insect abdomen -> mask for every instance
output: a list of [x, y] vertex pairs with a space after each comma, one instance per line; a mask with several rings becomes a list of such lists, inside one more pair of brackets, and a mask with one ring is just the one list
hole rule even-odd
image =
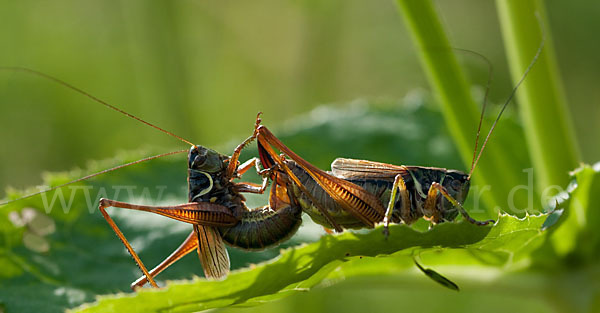
[[240, 222], [234, 226], [229, 228], [220, 228], [221, 234], [225, 242], [233, 246], [251, 250], [261, 250], [270, 246], [276, 245], [292, 236], [297, 230], [302, 222], [301, 215], [301, 209], [294, 205], [287, 205], [276, 211], [267, 206], [244, 212]]

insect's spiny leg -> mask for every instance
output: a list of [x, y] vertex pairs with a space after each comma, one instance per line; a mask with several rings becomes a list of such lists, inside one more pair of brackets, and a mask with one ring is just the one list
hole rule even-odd
[[263, 194], [266, 189], [268, 186], [268, 178], [264, 178], [262, 183], [261, 185], [249, 182], [247, 182], [235, 183], [234, 187], [237, 192], [244, 193]]
[[[441, 186], [437, 182], [433, 182], [430, 187], [427, 194], [425, 201], [423, 210], [424, 210], [425, 219], [429, 220], [431, 223], [436, 224], [441, 221], [441, 211], [436, 207], [437, 201], [437, 195], [438, 191], [437, 186]], [[454, 201], [453, 204], [458, 202]]]
[[476, 225], [483, 226], [496, 222], [494, 220], [478, 221], [469, 216], [469, 215], [462, 205], [448, 193], [446, 189], [438, 183], [435, 182], [431, 184], [430, 191], [434, 189], [440, 192], [447, 200], [453, 204], [453, 206], [459, 208], [459, 211], [464, 218], [469, 222]]
[[[192, 231], [188, 237], [184, 241], [174, 252], [158, 265], [149, 272], [150, 276], [154, 277], [184, 256], [195, 250], [198, 246], [198, 239], [196, 235], [195, 231]], [[137, 288], [141, 287], [149, 281], [145, 275], [139, 278], [131, 284], [131, 288], [135, 291]]]
[[153, 213], [161, 215], [183, 222], [190, 224], [194, 224], [207, 226], [224, 227], [235, 225], [239, 220], [227, 207], [219, 204], [208, 202], [193, 202], [169, 206], [157, 206], [139, 205], [113, 200], [103, 198], [99, 200], [102, 207], [113, 207], [129, 209]]
[[138, 266], [142, 271], [147, 279], [153, 287], [158, 288], [158, 286], [135, 251], [134, 250], [116, 224], [113, 220], [108, 214], [105, 209], [107, 207], [101, 200], [99, 207], [99, 209], [107, 222], [125, 246], [129, 253], [131, 255]]
[[383, 221], [384, 225], [383, 233], [386, 239], [388, 238], [389, 234], [389, 224], [393, 213], [393, 209], [395, 205], [398, 190], [400, 191], [400, 195], [402, 199], [402, 209], [406, 209], [410, 210], [410, 200], [407, 188], [401, 174], [397, 174], [395, 178], [390, 198]]
[[253, 157], [239, 166], [238, 166], [236, 170], [238, 174], [238, 175], [242, 175], [248, 170], [253, 167], [255, 167], [259, 173], [260, 169], [258, 167], [259, 159], [255, 157]]
[[242, 150], [250, 143], [256, 139], [258, 135], [258, 129], [260, 125], [261, 121], [260, 116], [263, 112], [259, 112], [256, 117], [256, 119], [253, 134], [236, 147], [232, 155], [229, 160], [227, 171], [227, 177], [233, 177], [234, 174], [237, 168], [237, 163]]

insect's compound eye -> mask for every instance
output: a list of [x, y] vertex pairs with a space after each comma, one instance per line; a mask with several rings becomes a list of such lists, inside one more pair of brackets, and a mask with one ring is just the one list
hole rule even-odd
[[451, 188], [456, 191], [460, 191], [462, 187], [462, 183], [458, 180], [453, 180], [451, 183]]
[[197, 164], [199, 166], [203, 165], [206, 161], [207, 158], [206, 155], [199, 155], [195, 157], [194, 163]]
[[193, 162], [193, 167], [195, 168], [202, 167], [206, 162], [207, 158], [206, 151], [201, 151], [195, 158]]

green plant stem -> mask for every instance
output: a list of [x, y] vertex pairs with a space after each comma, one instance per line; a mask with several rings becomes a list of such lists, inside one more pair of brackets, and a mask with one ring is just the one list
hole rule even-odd
[[[416, 44], [420, 58], [429, 81], [441, 105], [447, 126], [460, 152], [465, 164], [472, 164], [474, 142], [480, 110], [471, 96], [469, 85], [459, 65], [433, 6], [430, 0], [397, 0], [401, 13]], [[500, 147], [500, 143], [492, 140], [488, 146], [477, 169], [473, 174], [479, 186], [486, 186], [491, 183], [491, 193], [494, 198], [490, 197], [488, 192], [481, 195], [491, 209], [496, 205], [502, 205], [504, 210], [511, 189], [518, 184], [522, 169], [515, 168], [514, 162], [511, 162], [510, 147]], [[522, 194], [516, 193], [514, 203], [517, 208], [527, 208], [527, 201]]]
[[[571, 121], [558, 71], [554, 50], [543, 3], [537, 0], [497, 0], [496, 3], [507, 55], [513, 81], [518, 80], [530, 62], [544, 35], [546, 40], [544, 49], [539, 59], [518, 92], [517, 96], [529, 150], [535, 170], [536, 186], [539, 192], [551, 185], [556, 185], [564, 188], [569, 181], [568, 172], [577, 166], [580, 159]], [[542, 21], [541, 26], [536, 13]]]

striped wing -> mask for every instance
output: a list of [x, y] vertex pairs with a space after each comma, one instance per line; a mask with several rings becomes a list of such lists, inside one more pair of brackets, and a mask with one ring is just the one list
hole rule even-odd
[[396, 175], [401, 174], [403, 177], [409, 175], [407, 167], [371, 161], [341, 158], [338, 158], [332, 162], [331, 166], [333, 175], [337, 177], [350, 180], [357, 179], [394, 179]]
[[198, 254], [206, 277], [210, 279], [223, 279], [228, 275], [230, 267], [230, 262], [228, 254], [222, 238], [217, 228], [209, 226], [196, 225], [194, 225], [194, 230], [198, 238]]

